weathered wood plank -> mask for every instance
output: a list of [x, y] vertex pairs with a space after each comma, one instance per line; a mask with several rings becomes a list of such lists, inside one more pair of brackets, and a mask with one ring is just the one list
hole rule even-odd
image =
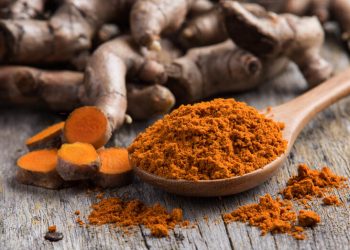
[[[241, 205], [257, 201], [258, 196], [268, 193], [275, 194], [283, 187], [290, 176], [296, 173], [297, 164], [303, 162], [320, 167], [327, 164], [338, 174], [350, 176], [350, 98], [346, 98], [320, 114], [308, 125], [299, 137], [288, 160], [277, 174], [263, 185], [244, 193], [229, 197], [207, 199], [179, 197], [165, 193], [137, 180], [131, 185], [119, 189], [106, 192], [107, 195], [126, 195], [143, 200], [147, 203], [159, 202], [169, 209], [176, 207], [183, 207], [185, 217], [194, 223], [194, 227], [186, 229], [175, 229], [168, 238], [159, 239], [151, 237], [148, 230], [144, 228], [136, 228], [132, 234], [126, 235], [119, 231], [108, 226], [84, 228], [76, 227], [74, 211], [79, 209], [83, 216], [88, 214], [91, 203], [96, 201], [96, 197], [86, 194], [86, 188], [71, 188], [58, 191], [53, 191], [17, 184], [13, 178], [16, 158], [25, 152], [23, 141], [33, 133], [62, 118], [53, 114], [36, 111], [2, 109], [0, 116], [0, 249], [175, 249], [344, 249], [349, 248], [350, 241], [348, 233], [350, 229], [350, 219], [348, 201], [349, 194], [341, 194], [345, 207], [325, 207], [317, 205], [314, 209], [321, 214], [323, 221], [321, 225], [307, 231], [308, 239], [304, 241], [297, 241], [286, 235], [267, 235], [261, 238], [259, 230], [247, 226], [241, 223], [224, 224], [221, 214], [232, 210]], [[255, 91], [233, 96], [239, 100], [245, 101], [258, 108], [280, 104], [304, 92], [307, 88], [305, 82], [295, 67], [291, 64], [287, 71], [272, 81], [263, 84]], [[111, 145], [127, 146], [137, 134], [153, 121], [138, 123], [123, 128], [113, 138]], [[349, 65], [348, 58], [334, 42], [330, 41], [323, 52], [334, 64], [338, 72]], [[56, 224], [64, 234], [64, 240], [54, 243], [44, 241], [43, 236], [49, 224]]]

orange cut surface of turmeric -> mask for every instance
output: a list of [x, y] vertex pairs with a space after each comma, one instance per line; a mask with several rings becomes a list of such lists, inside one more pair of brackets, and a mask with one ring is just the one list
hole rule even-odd
[[92, 144], [95, 148], [99, 148], [103, 146], [105, 142], [106, 134], [108, 131], [108, 123], [107, 119], [105, 115], [99, 108], [92, 106], [85, 106], [80, 108], [75, 109], [69, 116], [64, 127], [64, 135], [67, 142], [71, 143], [78, 142], [82, 142]]
[[58, 133], [63, 129], [65, 122], [60, 122], [50, 126], [43, 130], [31, 137], [26, 140], [26, 145], [29, 145], [36, 142], [41, 140], [50, 136], [56, 135]]
[[63, 144], [61, 147], [58, 151], [58, 156], [62, 159], [70, 163], [78, 165], [82, 165], [89, 164], [97, 160], [99, 156], [95, 149], [91, 144], [85, 143], [75, 142], [77, 143], [67, 144]]
[[127, 149], [123, 148], [110, 148], [106, 149], [102, 149], [98, 151], [99, 157], [100, 155], [101, 165], [99, 171], [105, 174], [117, 174], [126, 172], [132, 170], [131, 166], [129, 162], [128, 153]]
[[50, 172], [56, 168], [57, 162], [57, 150], [55, 149], [49, 150], [45, 149], [43, 150], [39, 150], [30, 152], [24, 155], [18, 159], [17, 164], [20, 168], [33, 172], [37, 172], [46, 173]]
[[240, 176], [258, 169], [271, 162], [286, 151], [286, 142], [281, 135], [284, 125], [266, 117], [255, 109], [242, 102], [238, 102], [233, 99], [216, 99], [208, 102], [203, 102], [192, 105], [183, 105], [155, 123], [137, 137], [128, 149], [130, 154], [131, 164], [153, 174], [170, 179], [204, 180], [230, 178], [236, 176]]

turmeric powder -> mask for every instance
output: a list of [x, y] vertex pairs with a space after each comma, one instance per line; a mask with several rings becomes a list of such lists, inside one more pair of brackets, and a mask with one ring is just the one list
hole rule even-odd
[[310, 199], [314, 196], [323, 197], [326, 189], [332, 187], [339, 188], [345, 186], [344, 182], [348, 179], [344, 178], [346, 177], [338, 176], [335, 174], [327, 167], [322, 168], [321, 171], [310, 169], [306, 164], [300, 164], [298, 168], [298, 175], [291, 178], [289, 180], [287, 183], [287, 187], [281, 192], [285, 199]]
[[333, 205], [340, 206], [342, 203], [337, 196], [333, 195], [329, 195], [329, 196], [324, 197], [322, 201], [323, 201], [323, 204], [328, 206], [329, 205]]
[[274, 233], [285, 233], [289, 234], [298, 239], [304, 239], [303, 228], [296, 228], [295, 224], [297, 217], [291, 202], [286, 200], [282, 200], [278, 198], [274, 200], [268, 193], [264, 196], [260, 197], [259, 203], [247, 205], [240, 207], [234, 211], [230, 213], [224, 215], [224, 222], [237, 221], [248, 222], [250, 226], [255, 226], [261, 229], [262, 235], [264, 235], [269, 232]]
[[186, 225], [189, 223], [183, 219], [182, 209], [176, 208], [169, 213], [162, 205], [158, 204], [150, 206], [145, 205], [144, 203], [138, 200], [132, 200], [126, 201], [116, 197], [114, 198], [103, 198], [97, 203], [92, 205], [92, 211], [88, 217], [89, 223], [94, 225], [115, 224], [120, 227], [125, 228], [138, 225], [144, 225], [151, 230], [151, 234], [156, 237], [164, 237], [168, 235], [168, 230], [173, 228], [177, 225]]
[[283, 124], [275, 122], [261, 114], [254, 108], [249, 106], [242, 102], [238, 102], [233, 99], [216, 99], [208, 102], [203, 102], [192, 105], [183, 105], [162, 119], [158, 121], [137, 137], [128, 149], [132, 165], [139, 167], [146, 171], [169, 179], [204, 180], [228, 178], [236, 176], [240, 176], [258, 169], [273, 161], [285, 151], [287, 142], [282, 137]]
[[[346, 178], [341, 176], [336, 175], [327, 167], [322, 168], [321, 171], [310, 169], [306, 164], [300, 164], [298, 168], [298, 175], [290, 178], [285, 189], [281, 193], [285, 199], [277, 198], [273, 199], [270, 194], [260, 197], [259, 203], [242, 206], [231, 212], [223, 215], [224, 221], [227, 223], [233, 221], [247, 222], [252, 226], [258, 227], [264, 236], [267, 232], [276, 233], [286, 233], [298, 240], [302, 240], [306, 238], [304, 231], [305, 227], [310, 227], [314, 226], [321, 221], [320, 215], [310, 210], [300, 210], [297, 216], [291, 200], [295, 199], [302, 204], [306, 206], [306, 201], [316, 197], [322, 197], [327, 188], [333, 187], [338, 188], [345, 187]], [[323, 198], [323, 204], [328, 205], [340, 205], [341, 203], [336, 196], [332, 195]]]

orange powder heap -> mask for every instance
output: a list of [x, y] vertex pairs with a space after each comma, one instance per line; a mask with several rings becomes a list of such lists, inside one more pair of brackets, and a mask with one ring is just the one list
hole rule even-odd
[[289, 180], [287, 183], [287, 187], [281, 192], [285, 199], [310, 199], [315, 196], [320, 197], [324, 197], [324, 192], [328, 188], [334, 187], [339, 188], [344, 186], [344, 183], [347, 179], [344, 177], [335, 175], [331, 170], [327, 167], [322, 168], [321, 171], [315, 170], [310, 169], [307, 165], [301, 164], [298, 168], [298, 175], [291, 178]]
[[88, 218], [90, 224], [97, 225], [110, 224], [114, 224], [120, 227], [127, 227], [139, 225], [143, 225], [150, 229], [153, 236], [158, 237], [164, 237], [168, 235], [168, 230], [173, 228], [177, 225], [184, 225], [188, 224], [188, 221], [184, 221], [183, 218], [182, 210], [178, 208], [173, 209], [171, 213], [168, 213], [164, 207], [159, 204], [156, 204], [152, 206], [148, 206], [138, 200], [123, 201], [121, 198], [104, 198], [99, 202], [92, 205], [92, 209], [93, 209]]
[[203, 102], [192, 105], [183, 105], [151, 126], [143, 133], [139, 135], [128, 149], [132, 164], [156, 175], [171, 179], [203, 180], [229, 178], [246, 174], [262, 167], [274, 160], [286, 150], [286, 142], [282, 137], [283, 124], [275, 122], [261, 114], [254, 108], [233, 99], [216, 99], [209, 102]]
[[293, 209], [292, 203], [289, 201], [277, 199], [273, 199], [268, 193], [264, 196], [260, 197], [259, 203], [242, 206], [230, 213], [224, 215], [225, 222], [238, 221], [244, 222], [248, 222], [252, 226], [258, 227], [261, 231], [263, 236], [264, 235], [269, 232], [274, 233], [286, 233], [291, 235], [297, 239], [304, 239], [305, 237], [303, 228], [296, 226], [295, 223], [297, 218], [296, 214]]

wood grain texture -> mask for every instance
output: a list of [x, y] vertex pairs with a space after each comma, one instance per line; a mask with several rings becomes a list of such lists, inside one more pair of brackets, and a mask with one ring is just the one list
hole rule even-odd
[[[346, 98], [318, 115], [303, 131], [297, 140], [287, 161], [274, 177], [255, 189], [237, 195], [221, 198], [188, 198], [167, 194], [137, 180], [131, 185], [118, 189], [107, 191], [106, 195], [127, 195], [133, 198], [138, 198], [147, 203], [159, 202], [168, 208], [183, 207], [185, 218], [197, 223], [193, 228], [183, 229], [174, 229], [168, 238], [158, 239], [150, 236], [149, 230], [139, 226], [131, 235], [125, 235], [121, 232], [108, 226], [83, 228], [76, 225], [74, 211], [80, 209], [83, 217], [89, 213], [89, 207], [97, 198], [86, 194], [86, 188], [72, 188], [55, 191], [17, 184], [14, 179], [16, 159], [26, 151], [24, 143], [25, 139], [41, 129], [62, 119], [54, 114], [26, 110], [0, 109], [0, 249], [245, 249], [350, 249], [350, 222], [349, 193], [340, 194], [346, 206], [340, 207], [315, 206], [314, 209], [321, 214], [322, 224], [307, 231], [307, 240], [297, 241], [286, 235], [267, 235], [261, 238], [259, 230], [247, 226], [241, 223], [224, 224], [221, 214], [232, 210], [241, 205], [257, 201], [258, 196], [268, 193], [275, 194], [283, 187], [290, 176], [296, 173], [297, 164], [304, 162], [313, 166], [330, 166], [336, 173], [350, 177], [350, 98]], [[294, 65], [290, 65], [287, 71], [272, 81], [265, 83], [255, 91], [233, 96], [239, 100], [244, 101], [260, 109], [282, 103], [298, 95], [306, 90], [306, 84]], [[127, 146], [139, 132], [153, 121], [137, 123], [123, 127], [113, 138], [110, 145]], [[332, 61], [338, 71], [349, 66], [348, 57], [332, 39], [323, 51], [324, 55]], [[61, 241], [52, 243], [44, 240], [44, 234], [51, 223], [57, 225], [58, 230], [63, 232], [65, 238]]]

